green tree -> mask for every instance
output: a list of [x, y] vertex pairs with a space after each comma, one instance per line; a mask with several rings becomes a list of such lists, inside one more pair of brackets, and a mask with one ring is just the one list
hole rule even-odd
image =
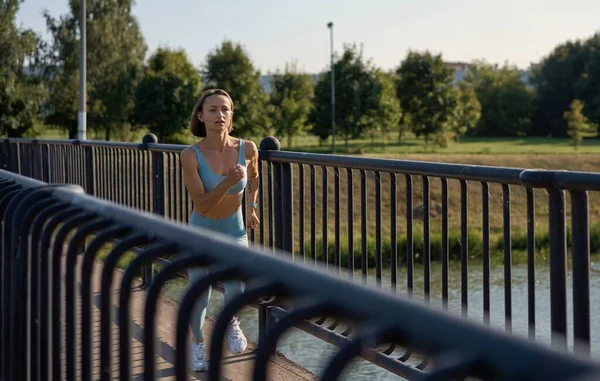
[[459, 86], [458, 105], [453, 126], [453, 131], [458, 141], [460, 136], [464, 135], [475, 128], [481, 116], [482, 111], [482, 107], [477, 97], [477, 95], [473, 87], [467, 86], [462, 81]]
[[30, 30], [17, 29], [15, 22], [15, 17], [22, 0], [7, 0], [0, 7], [0, 67], [0, 135], [10, 137], [35, 136], [37, 132], [36, 127], [39, 123], [40, 112], [45, 94], [40, 76], [36, 74], [38, 54], [40, 47], [39, 38]]
[[381, 136], [382, 144], [386, 144], [390, 132], [397, 127], [401, 117], [400, 103], [396, 95], [395, 79], [396, 77], [394, 73], [386, 73], [376, 68], [372, 74], [372, 87], [369, 92], [371, 96], [370, 102], [372, 107], [368, 109], [362, 120], [366, 132], [370, 134], [373, 145], [374, 139], [377, 135]]
[[[88, 125], [91, 130], [104, 133], [106, 140], [110, 140], [114, 135], [121, 134], [121, 138], [126, 138], [135, 104], [135, 89], [143, 71], [143, 63], [147, 49], [137, 21], [131, 12], [133, 0], [125, 0], [117, 2], [110, 0], [99, 0], [88, 3], [86, 20], [87, 34], [87, 81], [88, 103]], [[79, 0], [70, 0], [70, 13], [55, 19], [46, 12], [45, 17], [52, 39], [52, 43], [48, 58], [48, 71], [50, 96], [53, 112], [47, 122], [68, 129], [70, 138], [76, 137], [77, 121], [77, 101], [79, 74]]]
[[580, 99], [586, 103], [586, 108], [595, 106], [595, 102], [592, 98], [597, 92], [595, 85], [597, 80], [587, 72], [590, 59], [600, 47], [600, 33], [597, 34], [586, 40], [568, 41], [558, 46], [538, 64], [532, 68], [532, 81], [536, 89], [535, 104], [535, 111], [533, 117], [533, 134], [547, 136], [566, 136], [567, 126], [562, 114], [568, 110], [573, 99]]
[[396, 91], [403, 113], [403, 117], [400, 121], [400, 126], [404, 126], [404, 118], [409, 116], [413, 132], [418, 136], [424, 136], [427, 145], [431, 137], [437, 137], [436, 143], [444, 145], [444, 138], [450, 131], [458, 101], [458, 93], [453, 83], [452, 71], [446, 67], [440, 55], [434, 55], [427, 51], [423, 53], [411, 51], [396, 71], [399, 78], [396, 87]]
[[[44, 15], [51, 40], [46, 52], [45, 63], [43, 73], [48, 91], [49, 97], [48, 101], [51, 111], [44, 120], [47, 125], [58, 127], [66, 130], [70, 139], [75, 139], [77, 135], [78, 94], [79, 78], [78, 40], [77, 35], [78, 24], [76, 18], [71, 15], [63, 15], [58, 19], [54, 19], [46, 11]], [[88, 79], [88, 91], [91, 85]]]
[[285, 69], [283, 73], [278, 72], [272, 76], [271, 83], [272, 90], [270, 98], [273, 107], [272, 116], [272, 123], [277, 135], [287, 136], [287, 147], [291, 148], [293, 139], [308, 129], [308, 120], [312, 105], [314, 94], [314, 85], [311, 75], [298, 72], [296, 65], [286, 65]]
[[[321, 145], [332, 135], [331, 116], [331, 71], [320, 74], [315, 87], [313, 108], [309, 116], [309, 122], [312, 126], [311, 133], [319, 138], [319, 144]], [[335, 117], [337, 125], [339, 117], [337, 114], [337, 105], [339, 102], [336, 98], [336, 117]], [[335, 88], [337, 93], [337, 82], [336, 80]]]
[[585, 115], [583, 113], [584, 104], [580, 100], [576, 99], [571, 102], [570, 109], [564, 113], [564, 118], [567, 124], [567, 135], [569, 136], [574, 147], [576, 149], [581, 145], [584, 137], [590, 137], [597, 136], [597, 132], [598, 126], [593, 123], [589, 122]]
[[[336, 137], [343, 136], [347, 152], [349, 139], [361, 136], [363, 131], [361, 120], [368, 109], [365, 101], [368, 96], [370, 63], [365, 62], [362, 53], [358, 51], [355, 45], [345, 45], [341, 57], [334, 58], [335, 84], [335, 115]], [[315, 88], [315, 105], [311, 119], [313, 123], [313, 134], [317, 135], [323, 141], [332, 135], [331, 110], [331, 70], [321, 73]]]
[[188, 144], [186, 129], [191, 112], [201, 92], [201, 80], [200, 75], [194, 67], [183, 50], [172, 50], [160, 48], [150, 58], [143, 78], [136, 89], [136, 101], [134, 117], [134, 124], [147, 126], [150, 130], [158, 136], [160, 142], [167, 143]]
[[475, 61], [464, 78], [463, 86], [473, 88], [481, 105], [481, 116], [476, 127], [471, 133], [478, 136], [523, 136], [528, 134], [531, 129], [532, 104], [533, 92], [522, 80], [522, 73], [516, 68], [506, 65], [500, 68], [495, 67], [482, 61]]
[[[340, 58], [334, 60], [335, 80], [335, 113], [336, 135], [341, 135], [344, 139], [347, 152], [349, 139], [373, 133], [398, 118], [398, 108], [389, 104], [391, 98], [397, 101], [390, 90], [390, 84], [384, 77], [383, 73], [378, 72], [371, 63], [363, 58], [362, 52], [357, 49], [355, 45], [346, 45]], [[331, 135], [331, 72], [329, 71], [321, 74], [315, 88], [315, 104], [311, 117], [313, 125], [313, 134], [320, 137], [322, 141]]]
[[575, 92], [578, 96], [578, 98], [584, 101], [584, 107], [583, 111], [588, 119], [598, 125], [600, 125], [600, 43], [598, 43], [600, 39], [600, 32], [595, 39], [591, 39], [588, 42], [590, 53], [585, 63], [584, 71], [575, 86]]
[[456, 116], [454, 126], [454, 131], [457, 137], [464, 135], [473, 130], [481, 117], [481, 104], [477, 98], [477, 94], [474, 88], [465, 85], [462, 81], [458, 89], [459, 90], [458, 97], [458, 106], [456, 110]]
[[260, 85], [260, 72], [255, 70], [250, 58], [241, 45], [225, 40], [221, 45], [207, 55], [203, 79], [206, 88], [222, 88], [230, 94], [235, 104], [234, 115], [234, 133], [240, 137], [248, 137], [255, 136], [265, 133], [269, 128], [269, 117], [268, 97]]

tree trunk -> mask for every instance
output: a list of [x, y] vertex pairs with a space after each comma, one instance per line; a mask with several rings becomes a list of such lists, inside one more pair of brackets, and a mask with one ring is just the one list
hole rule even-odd
[[71, 124], [70, 128], [67, 128], [69, 139], [76, 139], [77, 137], [77, 127], [78, 129], [77, 121], [76, 121], [72, 124]]
[[404, 113], [402, 113], [401, 118], [398, 124], [398, 143], [400, 143], [402, 142], [403, 134], [403, 129]]

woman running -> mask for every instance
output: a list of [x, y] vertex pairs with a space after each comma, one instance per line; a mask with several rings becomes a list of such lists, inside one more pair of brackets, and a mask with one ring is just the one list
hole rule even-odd
[[[257, 207], [258, 177], [258, 151], [256, 145], [251, 141], [236, 138], [231, 136], [234, 105], [231, 98], [225, 90], [213, 89], [203, 93], [194, 108], [189, 127], [193, 135], [202, 138], [199, 142], [183, 151], [181, 157], [185, 186], [194, 205], [189, 225], [207, 229], [228, 235], [241, 245], [248, 246], [248, 238], [241, 208], [243, 191], [247, 189], [246, 227], [253, 230], [260, 224], [256, 212]], [[191, 354], [191, 366], [194, 371], [203, 371], [207, 369], [206, 346], [202, 330], [211, 293], [211, 288], [199, 298], [193, 311], [190, 322], [192, 334]], [[231, 320], [227, 333], [227, 349], [233, 354], [241, 353], [247, 348], [247, 341], [240, 327], [237, 315]], [[238, 281], [225, 282], [225, 303], [243, 291], [243, 284]], [[188, 269], [190, 285], [206, 274], [206, 269]]]

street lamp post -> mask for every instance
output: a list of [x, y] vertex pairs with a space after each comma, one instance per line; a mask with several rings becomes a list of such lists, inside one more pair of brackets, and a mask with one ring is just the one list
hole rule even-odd
[[78, 116], [77, 139], [80, 140], [86, 140], [86, 23], [87, 19], [86, 14], [86, 0], [80, 0], [80, 62], [79, 105]]
[[335, 154], [335, 138], [336, 134], [335, 117], [335, 78], [334, 61], [333, 38], [333, 22], [328, 22], [327, 26], [330, 30], [330, 41], [331, 61], [330, 66], [331, 64], [331, 122], [332, 130], [331, 128], [332, 138], [332, 153]]

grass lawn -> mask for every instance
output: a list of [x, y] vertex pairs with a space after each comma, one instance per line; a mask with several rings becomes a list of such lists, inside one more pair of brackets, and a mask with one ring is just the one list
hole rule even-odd
[[[146, 133], [146, 130], [141, 130], [139, 131], [118, 133], [116, 137], [110, 140], [119, 141], [128, 141], [137, 143], [141, 143], [143, 137]], [[68, 134], [66, 130], [62, 129], [45, 129], [41, 135], [36, 138], [41, 139], [68, 139]], [[100, 131], [100, 132], [88, 129], [87, 132], [87, 140], [105, 140], [104, 136], [104, 132]], [[129, 138], [123, 138], [123, 136], [127, 136]]]
[[[447, 148], [441, 148], [430, 145], [426, 146], [424, 140], [413, 137], [404, 138], [402, 142], [397, 142], [397, 137], [387, 139], [387, 143], [383, 144], [382, 139], [377, 137], [375, 140], [365, 139], [350, 140], [347, 149], [344, 141], [336, 138], [336, 154], [365, 154], [381, 156], [387, 155], [392, 157], [401, 154], [519, 154], [527, 153], [532, 154], [581, 154], [600, 153], [600, 139], [585, 139], [582, 145], [576, 149], [571, 144], [569, 138], [547, 138], [535, 137], [513, 138], [484, 138], [464, 137], [458, 142], [451, 142]], [[312, 136], [297, 137], [291, 148], [287, 147], [287, 139], [281, 139], [282, 149], [294, 151], [326, 153], [331, 153], [331, 138], [320, 145], [317, 138]]]
[[[380, 135], [372, 138], [349, 140], [347, 149], [343, 139], [336, 139], [336, 154], [364, 155], [374, 157], [381, 157], [400, 158], [407, 154], [418, 154], [422, 155], [439, 154], [467, 154], [471, 155], [502, 154], [516, 155], [521, 154], [559, 154], [572, 155], [600, 153], [600, 139], [590, 138], [584, 140], [582, 145], [576, 149], [572, 146], [568, 138], [544, 138], [540, 137], [500, 138], [462, 137], [460, 142], [451, 142], [447, 148], [440, 148], [431, 144], [426, 145], [424, 140], [413, 136], [406, 136], [402, 141], [398, 143], [397, 134], [392, 134], [384, 140]], [[288, 139], [284, 137], [279, 137], [283, 150], [304, 152], [331, 153], [331, 137], [320, 145], [317, 137], [310, 135], [304, 135], [294, 138], [291, 147], [288, 147]], [[67, 135], [64, 130], [48, 129], [38, 138], [51, 139], [66, 139]], [[129, 141], [139, 143], [146, 131], [138, 131], [127, 135], [131, 137]], [[103, 140], [103, 134], [89, 130], [88, 139]], [[258, 145], [264, 136], [248, 137]], [[188, 132], [188, 143], [192, 144], [198, 140]], [[115, 140], [124, 140], [117, 137]]]

